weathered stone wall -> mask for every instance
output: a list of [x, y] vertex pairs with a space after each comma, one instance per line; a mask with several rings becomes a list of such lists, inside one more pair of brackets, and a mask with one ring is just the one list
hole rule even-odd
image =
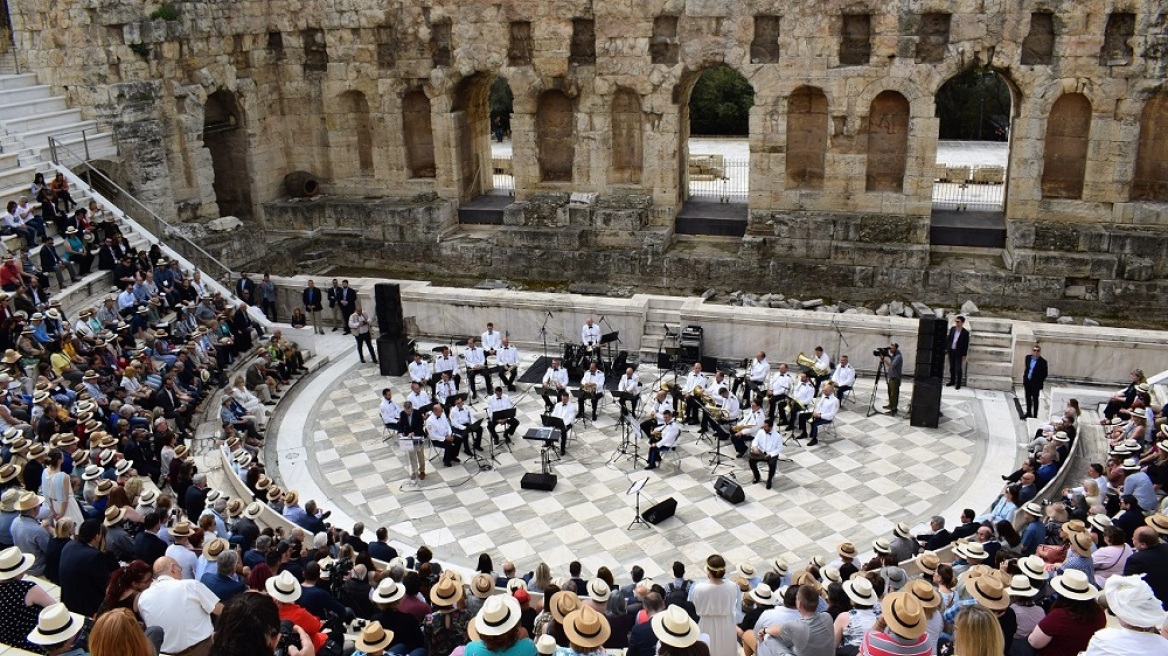
[[[590, 214], [586, 222], [617, 220], [621, 229], [596, 231], [584, 242], [618, 245], [621, 230], [669, 231], [685, 193], [689, 94], [703, 69], [724, 64], [742, 72], [756, 92], [750, 116], [750, 225], [743, 249], [841, 267], [922, 268], [928, 261], [927, 230], [936, 146], [935, 93], [948, 79], [976, 65], [991, 66], [1009, 81], [1014, 101], [1006, 211], [1010, 234], [1005, 260], [1015, 275], [1057, 281], [1056, 297], [1081, 287], [1103, 299], [1105, 288], [1160, 280], [1168, 252], [1168, 169], [1163, 125], [1168, 125], [1168, 13], [1159, 0], [1135, 0], [1122, 4], [1090, 0], [953, 0], [930, 2], [727, 0], [560, 0], [324, 2], [301, 0], [178, 2], [175, 21], [151, 20], [156, 4], [137, 0], [9, 1], [21, 64], [117, 129], [133, 190], [167, 216], [187, 220], [218, 217], [220, 201], [261, 222], [266, 204], [284, 195], [282, 180], [289, 171], [310, 170], [337, 196], [411, 198], [428, 192], [448, 203], [440, 220], [409, 225], [432, 240], [451, 224], [450, 208], [490, 186], [487, 89], [496, 76], [507, 80], [514, 94], [513, 134], [516, 195], [522, 205], [507, 214], [508, 228], [533, 227], [553, 244], [578, 242], [570, 209], [545, 212], [546, 198], [577, 192], [650, 199], [648, 208]], [[1077, 94], [1073, 117], [1088, 132], [1083, 140], [1050, 126], [1051, 113], [1066, 94]]]

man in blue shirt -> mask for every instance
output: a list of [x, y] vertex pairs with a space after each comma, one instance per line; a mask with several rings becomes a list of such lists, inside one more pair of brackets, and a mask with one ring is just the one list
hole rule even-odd
[[1045, 530], [1040, 520], [1044, 514], [1042, 506], [1031, 501], [1023, 506], [1022, 518], [1026, 523], [1021, 535], [1021, 552], [1023, 556], [1033, 555], [1039, 546], [1043, 544], [1045, 536]]
[[236, 571], [239, 560], [238, 554], [231, 550], [226, 550], [216, 558], [214, 571], [207, 569], [199, 580], [209, 589], [224, 603], [233, 597], [246, 591], [248, 587], [239, 580]]
[[1146, 513], [1153, 513], [1158, 508], [1158, 498], [1151, 480], [1147, 473], [1141, 470], [1139, 460], [1135, 458], [1128, 458], [1124, 461], [1123, 468], [1127, 475], [1123, 484], [1123, 495], [1133, 495], [1137, 500], [1141, 509]]
[[1048, 452], [1044, 451], [1038, 455], [1039, 466], [1036, 472], [1036, 486], [1040, 491], [1049, 482], [1053, 479], [1058, 470], [1058, 466], [1053, 460], [1053, 456]]
[[317, 587], [321, 577], [321, 568], [317, 562], [311, 562], [304, 568], [304, 580], [302, 584], [302, 594], [297, 603], [322, 621], [327, 619], [327, 613], [333, 613], [344, 620], [352, 617], [352, 612], [339, 602], [328, 590]]

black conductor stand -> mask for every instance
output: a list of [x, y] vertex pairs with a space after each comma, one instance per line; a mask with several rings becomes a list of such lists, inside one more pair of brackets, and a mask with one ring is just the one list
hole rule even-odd
[[626, 530], [632, 530], [634, 526], [642, 525], [646, 527], [651, 525], [642, 517], [640, 509], [640, 495], [648, 480], [647, 477], [634, 481], [626, 493], [626, 495], [635, 495], [635, 517]]
[[[569, 427], [566, 426], [562, 419], [553, 416], [549, 414], [541, 415], [541, 422], [544, 427], [553, 429], [553, 434], [560, 439], [561, 445], [560, 453], [566, 452], [566, 445]], [[546, 458], [548, 462], [560, 459], [560, 454], [555, 451], [555, 440], [551, 439], [545, 446], [543, 453], [540, 456]], [[551, 449], [551, 453], [547, 453], [547, 448], [550, 444]], [[545, 471], [545, 473], [550, 473], [550, 471]]]

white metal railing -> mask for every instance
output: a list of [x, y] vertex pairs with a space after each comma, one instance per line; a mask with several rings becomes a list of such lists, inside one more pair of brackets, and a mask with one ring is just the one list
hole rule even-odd
[[690, 155], [688, 165], [688, 184], [690, 197], [699, 197], [716, 198], [723, 202], [746, 202], [749, 190], [749, 159], [727, 159], [722, 155]]
[[955, 166], [943, 164], [936, 164], [932, 194], [932, 202], [934, 209], [964, 211], [968, 210], [999, 211], [1004, 210], [1005, 168], [1000, 166]]
[[514, 196], [515, 194], [515, 183], [513, 171], [513, 160], [511, 156], [492, 157], [492, 192], [496, 194]]

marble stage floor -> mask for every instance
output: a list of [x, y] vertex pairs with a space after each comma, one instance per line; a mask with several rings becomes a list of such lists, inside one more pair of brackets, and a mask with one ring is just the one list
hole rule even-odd
[[[751, 473], [743, 459], [712, 474], [694, 426], [682, 432], [680, 456], [651, 473], [614, 454], [620, 442], [619, 409], [611, 399], [601, 406], [599, 421], [577, 426], [578, 438], [555, 468], [560, 483], [553, 493], [520, 489], [521, 476], [540, 469], [538, 445], [517, 439], [512, 453], [500, 452], [496, 469], [481, 472], [469, 458], [449, 469], [435, 459], [419, 489], [401, 488], [408, 476], [394, 440], [385, 444], [378, 409], [381, 389], [389, 385], [401, 399], [408, 390], [406, 379], [381, 377], [375, 364], [358, 364], [354, 351], [339, 342], [331, 363], [300, 385], [274, 418], [266, 458], [280, 485], [334, 509], [332, 522], [344, 526], [362, 520], [369, 530], [386, 525], [394, 542], [413, 549], [422, 544], [430, 545], [439, 560], [470, 567], [484, 550], [499, 563], [506, 558], [526, 571], [542, 560], [561, 573], [571, 560], [580, 560], [591, 573], [604, 564], [620, 575], [637, 563], [651, 576], [661, 575], [675, 559], [694, 566], [714, 551], [734, 562], [761, 562], [780, 555], [795, 563], [831, 551], [842, 540], [853, 540], [864, 554], [900, 520], [920, 528], [936, 513], [955, 521], [963, 507], [987, 508], [1002, 485], [998, 476], [1015, 462], [1024, 425], [1016, 420], [1012, 398], [1001, 392], [945, 388], [942, 423], [938, 429], [913, 428], [905, 417], [864, 416], [872, 390], [871, 379], [860, 379], [855, 397], [838, 416], [836, 435], [813, 447], [788, 445], [772, 491], [750, 483]], [[656, 526], [627, 529], [634, 516], [634, 498], [625, 495], [632, 481], [648, 477], [641, 508], [673, 496], [678, 502], [676, 516]], [[518, 399], [520, 431], [538, 425], [543, 401], [520, 385]], [[746, 490], [746, 502], [734, 506], [713, 493], [714, 479], [732, 471]], [[656, 381], [659, 371], [649, 363], [639, 370], [642, 382]], [[902, 391], [902, 407], [912, 395], [908, 380]], [[536, 359], [536, 353], [525, 352], [524, 368]], [[486, 409], [482, 399], [473, 406], [479, 417]], [[885, 402], [883, 384], [877, 399], [878, 408]]]

